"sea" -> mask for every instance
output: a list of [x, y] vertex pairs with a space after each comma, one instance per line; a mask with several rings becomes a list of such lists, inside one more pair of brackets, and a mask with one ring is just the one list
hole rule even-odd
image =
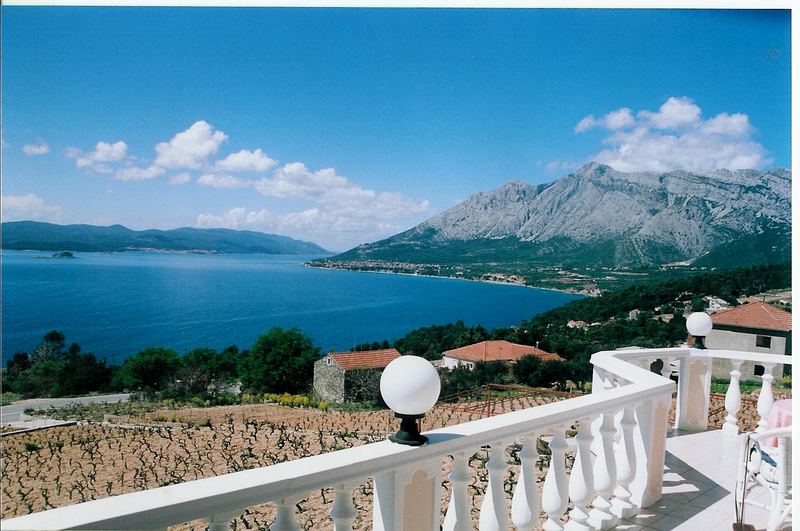
[[348, 349], [358, 343], [396, 339], [416, 328], [462, 320], [469, 325], [481, 324], [488, 329], [515, 325], [539, 313], [577, 299], [579, 295], [517, 286], [444, 278], [320, 269], [303, 266], [310, 257], [282, 255], [219, 255], [133, 252], [115, 253], [75, 253], [74, 259], [52, 258], [50, 252], [2, 250], [2, 363], [20, 351], [31, 352], [41, 341], [43, 334], [53, 329], [65, 333], [67, 343], [78, 343], [84, 350], [115, 363], [147, 347], [165, 346], [183, 353], [198, 347], [221, 349], [231, 345], [249, 349], [257, 337], [274, 327], [295, 327], [311, 337], [322, 352]]

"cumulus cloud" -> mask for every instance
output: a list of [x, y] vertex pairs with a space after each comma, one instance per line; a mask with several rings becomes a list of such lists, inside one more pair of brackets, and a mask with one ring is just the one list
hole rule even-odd
[[248, 182], [227, 174], [202, 174], [197, 180], [198, 184], [219, 189], [225, 189], [242, 188], [248, 186]]
[[98, 171], [95, 165], [100, 167], [99, 172], [103, 173], [107, 173], [108, 165], [96, 163], [118, 162], [126, 159], [128, 147], [126, 143], [122, 141], [111, 143], [101, 141], [96, 144], [95, 149], [86, 154], [75, 148], [67, 148], [67, 156], [75, 159], [77, 168], [91, 168]]
[[259, 149], [253, 151], [243, 150], [236, 153], [229, 154], [226, 158], [215, 163], [215, 167], [221, 171], [232, 172], [265, 172], [274, 167], [278, 163], [270, 158]]
[[21, 148], [24, 154], [30, 156], [34, 156], [43, 155], [48, 153], [50, 149], [47, 143], [43, 142], [39, 142], [41, 143], [25, 145]]
[[46, 204], [44, 200], [35, 194], [30, 193], [22, 196], [7, 195], [1, 198], [2, 206], [2, 221], [27, 220], [32, 220], [58, 222], [62, 219], [63, 212], [60, 206]]
[[217, 130], [210, 124], [203, 120], [196, 122], [186, 130], [177, 134], [168, 142], [161, 142], [155, 146], [157, 156], [154, 163], [161, 167], [171, 169], [200, 169], [206, 165], [209, 157], [217, 152], [220, 146], [228, 137], [224, 132]]
[[140, 181], [152, 179], [160, 176], [166, 173], [165, 169], [155, 165], [150, 165], [150, 166], [143, 168], [133, 166], [120, 168], [114, 173], [113, 178], [122, 181]]
[[595, 127], [602, 127], [611, 130], [615, 130], [633, 125], [635, 121], [632, 113], [629, 108], [622, 108], [615, 111], [611, 111], [599, 119], [595, 119], [594, 115], [589, 115], [583, 118], [575, 127], [575, 133], [583, 132]]
[[182, 185], [188, 183], [192, 178], [190, 174], [184, 172], [179, 174], [171, 175], [168, 179], [169, 184], [176, 185]]
[[575, 127], [575, 133], [581, 133], [593, 128], [600, 128], [609, 132], [602, 142], [609, 147], [592, 156], [592, 160], [607, 164], [621, 171], [649, 171], [662, 172], [680, 169], [684, 170], [706, 172], [722, 168], [733, 169], [760, 168], [770, 163], [771, 159], [763, 146], [751, 138], [754, 132], [747, 115], [742, 113], [721, 113], [703, 120], [701, 108], [689, 98], [670, 97], [657, 111], [642, 110], [637, 113], [635, 120], [630, 109], [624, 108], [609, 113], [597, 120], [592, 114], [584, 118]]

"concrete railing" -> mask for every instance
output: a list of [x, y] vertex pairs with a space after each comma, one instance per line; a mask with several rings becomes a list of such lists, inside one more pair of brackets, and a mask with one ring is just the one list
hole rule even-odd
[[[686, 429], [706, 429], [712, 358], [743, 359], [765, 363], [792, 363], [785, 357], [750, 353], [675, 348], [598, 352], [591, 357], [594, 368], [593, 392], [588, 395], [426, 432], [430, 444], [417, 448], [384, 441], [265, 467], [72, 505], [2, 521], [3, 530], [58, 529], [156, 529], [197, 519], [205, 519], [212, 530], [228, 529], [230, 521], [244, 513], [247, 508], [273, 501], [277, 506], [277, 517], [270, 527], [271, 531], [300, 530], [294, 511], [296, 502], [323, 488], [335, 489], [335, 499], [330, 515], [334, 530], [352, 529], [356, 515], [352, 491], [371, 477], [373, 484], [373, 528], [377, 530], [408, 530], [439, 529], [443, 514], [441, 505], [442, 461], [452, 459], [450, 499], [444, 514], [444, 530], [472, 530], [471, 508], [467, 487], [471, 479], [468, 458], [483, 447], [489, 446], [488, 481], [479, 515], [480, 530], [532, 529], [539, 524], [541, 510], [547, 515], [544, 529], [564, 529], [563, 517], [570, 501], [574, 505], [567, 516], [577, 528], [607, 529], [661, 498], [668, 416], [675, 383], [667, 378], [671, 360], [680, 360], [677, 426]], [[506, 447], [519, 441], [520, 472], [509, 506], [505, 495]], [[540, 494], [535, 477], [538, 437], [550, 434], [550, 465]], [[570, 474], [565, 469], [566, 429], [577, 422], [578, 428], [574, 446], [575, 458]], [[664, 360], [664, 376], [649, 371], [651, 361]]]

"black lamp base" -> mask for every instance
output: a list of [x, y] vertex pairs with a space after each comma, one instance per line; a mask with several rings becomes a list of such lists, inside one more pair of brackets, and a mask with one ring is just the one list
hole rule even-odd
[[416, 420], [424, 417], [424, 414], [414, 415], [405, 415], [396, 413], [395, 416], [401, 419], [400, 429], [394, 434], [389, 436], [389, 440], [395, 443], [412, 446], [420, 446], [428, 443], [428, 438], [422, 435], [419, 431]]
[[695, 337], [694, 345], [693, 345], [695, 349], [706, 349], [706, 347], [704, 343], [704, 337], [702, 336], [699, 336]]

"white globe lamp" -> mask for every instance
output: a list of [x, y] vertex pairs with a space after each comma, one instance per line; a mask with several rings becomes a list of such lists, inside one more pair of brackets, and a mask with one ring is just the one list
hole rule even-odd
[[395, 443], [414, 446], [419, 446], [425, 444], [428, 438], [420, 434], [416, 420], [424, 417], [425, 413], [435, 404], [438, 399], [441, 388], [441, 383], [437, 371], [429, 361], [421, 357], [408, 355], [399, 357], [391, 362], [383, 371], [380, 382], [380, 390], [384, 401], [401, 421], [400, 430], [388, 438]]
[[713, 323], [710, 316], [704, 312], [694, 312], [687, 318], [686, 325], [688, 331], [695, 339], [694, 347], [698, 349], [705, 349], [704, 338], [709, 334], [713, 327]]

